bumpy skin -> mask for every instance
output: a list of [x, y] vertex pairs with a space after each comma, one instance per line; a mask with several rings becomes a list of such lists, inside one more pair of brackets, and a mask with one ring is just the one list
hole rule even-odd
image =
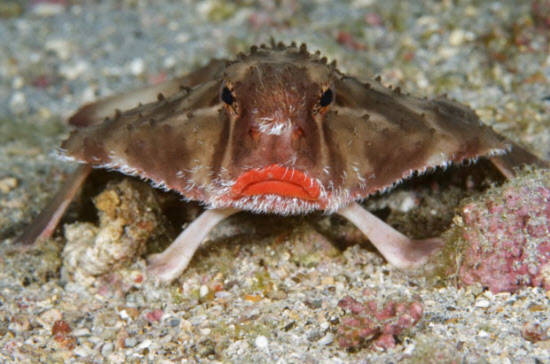
[[[61, 153], [68, 158], [146, 178], [159, 186], [178, 191], [189, 200], [198, 200], [213, 208], [231, 208], [282, 214], [304, 213], [314, 210], [336, 211], [354, 201], [391, 186], [414, 173], [468, 159], [505, 153], [512, 145], [480, 122], [474, 112], [463, 105], [441, 98], [430, 100], [419, 99], [385, 87], [375, 80], [362, 81], [343, 74], [318, 55], [308, 53], [305, 47], [279, 45], [252, 49], [248, 55], [241, 55], [234, 61], [216, 61], [185, 77], [151, 88], [124, 95], [118, 102], [153, 101], [123, 112], [117, 112], [104, 122], [100, 120], [118, 104], [116, 97], [83, 108], [71, 120], [72, 125], [79, 126], [62, 146]], [[259, 180], [269, 180], [264, 187]], [[157, 92], [163, 93], [154, 101]], [[268, 193], [271, 186], [276, 193]]]

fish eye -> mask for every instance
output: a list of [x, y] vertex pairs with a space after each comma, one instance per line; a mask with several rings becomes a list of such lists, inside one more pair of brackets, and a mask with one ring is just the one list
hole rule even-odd
[[225, 87], [223, 87], [221, 94], [221, 100], [225, 103], [230, 106], [234, 103], [235, 99], [232, 92], [231, 91], [226, 85]]
[[321, 96], [319, 103], [322, 106], [320, 107], [325, 107], [329, 105], [333, 100], [333, 93], [331, 89], [329, 87]]

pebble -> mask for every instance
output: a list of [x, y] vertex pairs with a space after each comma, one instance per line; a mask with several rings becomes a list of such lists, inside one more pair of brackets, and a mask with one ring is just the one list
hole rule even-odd
[[225, 291], [219, 291], [214, 294], [214, 295], [216, 298], [223, 299], [227, 299], [231, 297], [233, 295], [229, 292]]
[[97, 98], [95, 93], [96, 91], [94, 87], [87, 86], [82, 92], [80, 96], [84, 103], [88, 103], [91, 102]]
[[89, 67], [88, 63], [83, 60], [78, 60], [78, 61], [66, 64], [61, 65], [59, 70], [60, 74], [69, 80], [73, 80], [76, 79], [88, 71]]
[[42, 323], [46, 325], [51, 327], [56, 321], [62, 320], [63, 316], [61, 311], [55, 308], [54, 308], [47, 310], [40, 314], [39, 319]]
[[82, 336], [86, 336], [90, 335], [90, 330], [86, 328], [81, 328], [79, 329], [75, 329], [71, 334], [76, 337]]
[[484, 299], [480, 299], [475, 302], [475, 307], [483, 308], [487, 308], [491, 305], [490, 301]]
[[167, 56], [163, 61], [163, 66], [166, 68], [170, 68], [174, 67], [177, 63], [177, 59], [173, 56]]
[[26, 98], [25, 94], [22, 92], [15, 92], [10, 99], [10, 107], [13, 113], [20, 113], [26, 110], [26, 104], [27, 106]]
[[130, 317], [126, 310], [122, 310], [119, 312], [119, 316], [124, 320], [129, 320], [130, 318]]
[[111, 342], [107, 342], [102, 346], [101, 350], [101, 354], [104, 356], [107, 356], [111, 354], [112, 353], [114, 348], [114, 344]]
[[269, 342], [267, 338], [265, 336], [261, 335], [259, 336], [257, 336], [255, 340], [255, 345], [258, 349], [267, 350], [269, 346]]
[[72, 53], [71, 47], [71, 43], [64, 39], [59, 39], [51, 39], [47, 40], [43, 47], [47, 50], [52, 51], [62, 60], [68, 60]]
[[76, 355], [81, 357], [85, 357], [92, 356], [94, 353], [94, 351], [90, 348], [85, 345], [80, 345], [75, 348], [73, 352]]
[[115, 364], [123, 364], [127, 362], [125, 354], [122, 352], [113, 352], [115, 353], [110, 353], [107, 358], [107, 362]]
[[208, 295], [209, 291], [209, 288], [205, 285], [201, 285], [199, 291], [199, 295], [202, 299], [203, 298]]
[[16, 90], [21, 89], [25, 84], [25, 82], [23, 78], [19, 76], [17, 76], [13, 78], [12, 83], [12, 88]]
[[128, 67], [129, 68], [131, 73], [135, 76], [141, 75], [144, 72], [145, 68], [145, 63], [143, 59], [141, 58], [135, 58], [135, 59], [131, 61]]
[[150, 339], [147, 339], [143, 341], [138, 345], [137, 345], [136, 349], [141, 350], [148, 348], [151, 346], [152, 342]]
[[411, 343], [406, 345], [404, 351], [403, 351], [405, 355], [412, 355], [414, 353], [416, 346], [414, 343]]
[[450, 33], [449, 38], [449, 43], [453, 46], [459, 46], [466, 40], [465, 31], [461, 29], [455, 29]]
[[308, 341], [312, 342], [317, 341], [321, 338], [322, 333], [318, 330], [314, 330], [316, 329], [312, 330], [306, 335], [308, 340]]
[[13, 316], [8, 326], [9, 329], [17, 333], [22, 333], [30, 329], [31, 325], [29, 320], [26, 316], [19, 314]]
[[131, 348], [137, 345], [137, 339], [133, 337], [129, 337], [125, 339], [124, 342], [125, 347]]
[[319, 344], [322, 345], [330, 345], [334, 340], [334, 336], [332, 333], [328, 333], [320, 339], [318, 341]]
[[62, 3], [48, 2], [44, 1], [42, 2], [38, 2], [32, 7], [32, 11], [35, 15], [43, 17], [49, 17], [57, 15], [65, 11], [65, 7]]
[[0, 192], [6, 194], [18, 186], [18, 181], [16, 178], [12, 177], [8, 177], [0, 179]]
[[482, 338], [489, 337], [490, 335], [489, 333], [483, 330], [481, 330], [478, 332], [478, 336]]
[[180, 324], [181, 320], [179, 319], [171, 319], [168, 321], [168, 325], [170, 325], [172, 327], [178, 327]]
[[405, 213], [416, 207], [418, 205], [417, 200], [413, 197], [415, 196], [407, 195], [401, 202], [399, 206], [399, 211]]
[[178, 33], [175, 38], [176, 42], [181, 43], [186, 43], [189, 39], [190, 38], [189, 34], [185, 33]]

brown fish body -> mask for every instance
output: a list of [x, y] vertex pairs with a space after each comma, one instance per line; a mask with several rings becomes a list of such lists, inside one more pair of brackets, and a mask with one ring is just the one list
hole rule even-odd
[[299, 214], [319, 210], [340, 214], [355, 224], [390, 263], [402, 269], [420, 266], [445, 243], [439, 238], [411, 240], [354, 202], [391, 187], [415, 173], [423, 173], [440, 166], [488, 157], [505, 176], [512, 177], [516, 166], [523, 164], [549, 165], [481, 123], [476, 114], [465, 106], [444, 98], [429, 100], [416, 98], [383, 86], [376, 80], [361, 81], [341, 73], [317, 54], [309, 54], [304, 46], [275, 44], [270, 47], [252, 47], [249, 55], [239, 55], [235, 61], [214, 60], [202, 68], [183, 77], [121, 95], [111, 97], [83, 107], [69, 121], [76, 129], [60, 148], [61, 157], [86, 164], [76, 171], [20, 241], [30, 243], [51, 235], [68, 204], [84, 181], [92, 166], [111, 169], [150, 180], [154, 186], [179, 192], [185, 199], [201, 201], [208, 209], [186, 228], [165, 252], [149, 257], [149, 273], [162, 280], [169, 281], [180, 275], [207, 234], [219, 221], [241, 210], [282, 214]]
[[117, 114], [115, 118], [88, 127], [77, 129], [62, 146], [64, 156], [97, 166], [110, 168], [149, 179], [156, 185], [177, 191], [190, 200], [198, 200], [214, 208], [231, 207], [258, 212], [293, 214], [319, 210], [336, 211], [354, 201], [386, 188], [418, 171], [482, 156], [504, 153], [510, 145], [490, 129], [481, 124], [475, 113], [461, 105], [447, 100], [424, 101], [383, 87], [376, 81], [364, 83], [343, 74], [318, 56], [309, 54], [305, 49], [292, 46], [254, 49], [248, 55], [219, 66], [210, 76], [171, 95], [164, 95], [157, 101]]

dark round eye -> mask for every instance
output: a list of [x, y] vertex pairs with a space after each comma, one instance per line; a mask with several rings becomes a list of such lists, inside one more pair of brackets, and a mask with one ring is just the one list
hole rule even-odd
[[322, 107], [325, 107], [329, 105], [333, 100], [333, 93], [331, 89], [330, 88], [326, 90], [322, 95], [319, 102]]
[[235, 99], [232, 93], [227, 86], [222, 89], [221, 97], [222, 101], [226, 103], [228, 105], [232, 105], [235, 100]]

